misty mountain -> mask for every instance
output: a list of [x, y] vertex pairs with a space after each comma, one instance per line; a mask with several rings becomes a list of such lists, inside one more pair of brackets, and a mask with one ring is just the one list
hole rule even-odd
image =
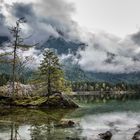
[[74, 42], [66, 40], [62, 37], [56, 38], [51, 36], [44, 44], [43, 42], [43, 45], [39, 47], [37, 47], [37, 49], [44, 50], [46, 48], [51, 48], [56, 50], [59, 55], [63, 54], [67, 54], [70, 53], [75, 54], [78, 50], [79, 49], [83, 49], [86, 45], [84, 43], [78, 42]]
[[64, 69], [66, 78], [71, 81], [84, 81], [101, 82], [107, 82], [115, 84], [116, 83], [124, 82], [130, 84], [140, 84], [140, 72], [132, 73], [115, 73], [117, 74], [109, 73], [97, 72], [93, 72], [83, 71], [78, 64], [72, 64], [71, 61], [68, 60], [64, 62]]
[[[128, 73], [118, 74], [104, 73], [90, 72], [82, 70], [80, 66], [77, 64], [73, 64], [71, 58], [67, 59], [63, 62], [63, 68], [65, 72], [65, 76], [68, 80], [73, 81], [92, 81], [116, 83], [120, 82], [135, 83], [140, 83], [140, 74], [139, 72], [135, 73]], [[50, 37], [42, 46], [38, 47], [37, 48], [37, 49], [42, 51], [46, 48], [51, 48], [57, 50], [57, 52], [59, 55], [64, 54], [68, 54], [69, 52], [69, 51], [75, 55], [78, 49], [82, 49], [86, 46], [85, 44], [80, 42], [76, 42], [68, 41], [63, 38], [58, 38]], [[6, 74], [10, 73], [10, 68], [11, 66], [4, 64], [0, 64], [0, 73], [6, 73]], [[0, 44], [8, 40], [8, 37], [0, 37]], [[30, 78], [32, 74], [30, 70], [26, 75], [28, 75], [28, 78]]]

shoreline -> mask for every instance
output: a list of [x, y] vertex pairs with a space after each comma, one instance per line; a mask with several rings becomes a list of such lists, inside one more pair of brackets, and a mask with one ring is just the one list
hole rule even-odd
[[0, 106], [6, 108], [14, 108], [18, 107], [25, 108], [37, 108], [35, 109], [40, 108], [62, 108], [66, 109], [69, 108], [67, 109], [74, 108], [78, 108], [79, 106], [71, 100], [70, 99], [66, 99], [62, 94], [62, 96], [54, 95], [52, 97], [51, 95], [49, 99], [46, 97], [41, 97], [37, 96], [33, 97], [19, 98], [14, 98], [10, 97], [0, 96]]

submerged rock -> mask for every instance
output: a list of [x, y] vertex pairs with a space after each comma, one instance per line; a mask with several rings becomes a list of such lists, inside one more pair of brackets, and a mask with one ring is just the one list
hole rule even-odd
[[70, 121], [64, 121], [59, 124], [55, 125], [55, 127], [66, 128], [74, 127], [76, 125], [74, 121], [68, 120]]
[[99, 135], [101, 139], [106, 140], [111, 140], [112, 136], [112, 133], [109, 131], [108, 131], [104, 133], [100, 133]]
[[140, 130], [136, 132], [132, 138], [132, 140], [140, 140]]
[[68, 120], [68, 126], [73, 127], [75, 124], [76, 123], [70, 120], [69, 122]]
[[81, 138], [75, 137], [66, 137], [66, 140], [87, 140], [87, 138], [85, 137]]

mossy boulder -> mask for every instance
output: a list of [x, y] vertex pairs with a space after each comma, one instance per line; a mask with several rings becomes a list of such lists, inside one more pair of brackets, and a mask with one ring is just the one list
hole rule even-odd
[[33, 97], [23, 98], [25, 99], [19, 98], [15, 98], [0, 96], [0, 105], [7, 106], [14, 106], [29, 107], [47, 108], [57, 108], [55, 107], [60, 108], [76, 108], [79, 106], [70, 99], [65, 98], [63, 95], [57, 96], [59, 95], [53, 95], [48, 98], [49, 97], [38, 97], [40, 96]]
[[47, 100], [41, 104], [39, 105], [42, 107], [52, 107], [67, 108], [76, 108], [79, 106], [70, 99], [66, 98], [62, 95], [58, 96], [60, 95], [52, 95], [54, 96], [50, 96], [48, 100], [48, 97]]
[[60, 128], [69, 128], [77, 126], [76, 125], [76, 123], [75, 122], [71, 120], [66, 120], [68, 121], [61, 121], [60, 123], [55, 125], [55, 127]]

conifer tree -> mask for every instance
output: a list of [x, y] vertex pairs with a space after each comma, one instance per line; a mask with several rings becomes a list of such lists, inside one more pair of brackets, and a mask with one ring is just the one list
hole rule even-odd
[[40, 65], [39, 69], [40, 71], [40, 76], [41, 74], [40, 78], [44, 81], [44, 85], [47, 89], [47, 96], [49, 97], [52, 93], [57, 92], [61, 92], [63, 91], [65, 87], [65, 83], [63, 71], [61, 68], [61, 64], [60, 64], [58, 56], [52, 51], [49, 48], [47, 51], [46, 49], [43, 55], [44, 56], [43, 60]]

